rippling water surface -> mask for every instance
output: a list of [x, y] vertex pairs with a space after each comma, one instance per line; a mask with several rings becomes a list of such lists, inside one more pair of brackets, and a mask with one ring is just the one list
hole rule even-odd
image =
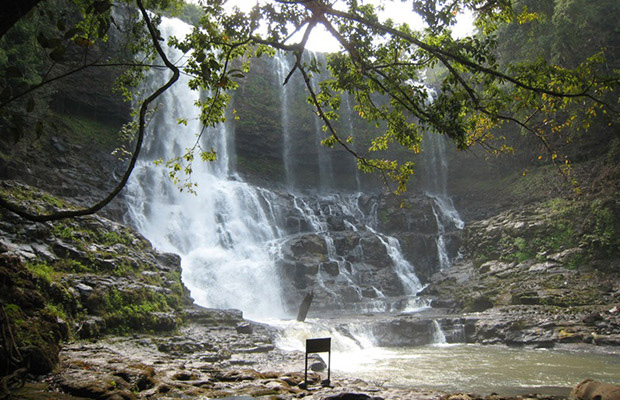
[[570, 388], [587, 378], [620, 385], [620, 354], [605, 354], [592, 347], [576, 350], [513, 348], [499, 345], [487, 346], [468, 344], [441, 344], [408, 348], [381, 348], [372, 346], [372, 338], [365, 336], [362, 331], [344, 335], [320, 321], [315, 320], [305, 324], [296, 323], [280, 324], [285, 330], [278, 344], [280, 348], [303, 351], [306, 337], [332, 337], [332, 371], [341, 374], [388, 386], [422, 388], [443, 390], [472, 392], [484, 395], [494, 392], [505, 395], [531, 393], [568, 395]]
[[441, 389], [451, 391], [468, 391], [486, 394], [493, 392], [504, 393], [512, 393], [534, 391], [538, 392], [563, 393], [556, 388], [570, 388], [586, 378], [591, 378], [620, 385], [620, 356], [579, 351], [519, 349], [500, 346], [462, 345], [429, 346], [401, 349], [372, 348], [359, 350], [356, 354], [332, 354], [333, 368], [370, 381], [382, 382], [390, 386], [410, 386]]

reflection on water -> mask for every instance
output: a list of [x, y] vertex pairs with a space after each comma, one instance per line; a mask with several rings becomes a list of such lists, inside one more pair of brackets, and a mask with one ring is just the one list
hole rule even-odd
[[390, 386], [403, 386], [483, 393], [499, 392], [503, 394], [532, 391], [543, 392], [552, 388], [570, 388], [586, 378], [591, 378], [620, 385], [620, 355], [594, 354], [581, 351], [570, 351], [519, 349], [500, 346], [460, 345], [425, 346], [414, 348], [388, 349], [382, 348], [362, 349], [353, 357], [344, 354], [332, 356], [334, 369], [371, 381], [382, 382]]

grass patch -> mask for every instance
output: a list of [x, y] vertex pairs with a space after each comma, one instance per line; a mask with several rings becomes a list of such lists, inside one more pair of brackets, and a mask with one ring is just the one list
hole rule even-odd
[[0, 193], [2, 197], [7, 199], [14, 203], [19, 204], [26, 209], [36, 213], [42, 213], [59, 210], [60, 209], [70, 209], [75, 208], [67, 202], [63, 200], [46, 193], [21, 184], [4, 184], [0, 186]]
[[55, 275], [54, 268], [45, 263], [39, 262], [29, 262], [25, 264], [26, 269], [32, 273], [36, 278], [48, 283], [51, 283], [54, 279], [54, 273]]

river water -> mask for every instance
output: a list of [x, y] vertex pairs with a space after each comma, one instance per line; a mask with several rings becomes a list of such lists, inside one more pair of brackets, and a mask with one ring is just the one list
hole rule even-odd
[[[351, 332], [353, 337], [343, 335], [329, 326], [329, 322], [313, 319], [305, 323], [293, 321], [270, 321], [285, 330], [276, 345], [287, 350], [304, 351], [305, 338], [332, 336], [332, 370], [335, 374], [363, 380], [384, 386], [439, 390], [451, 392], [469, 392], [484, 395], [495, 392], [504, 395], [535, 393], [554, 395], [568, 395], [570, 389], [583, 380], [589, 378], [609, 383], [620, 384], [620, 351], [613, 354], [598, 351], [590, 345], [582, 348], [548, 349], [516, 348], [500, 345], [454, 344], [434, 344], [425, 346], [402, 348], [373, 347], [371, 337], [365, 335], [363, 329]], [[322, 358], [327, 360], [327, 355], [321, 354]]]
[[568, 392], [559, 388], [571, 388], [584, 379], [589, 378], [612, 383], [620, 384], [620, 356], [616, 355], [590, 353], [583, 351], [564, 351], [541, 349], [524, 349], [501, 346], [490, 346], [460, 344], [456, 345], [435, 345], [412, 348], [378, 348], [362, 349], [354, 358], [356, 363], [334, 356], [334, 368], [366, 380], [382, 382], [387, 385], [439, 389], [449, 391], [463, 391], [485, 394], [496, 392], [504, 395], [530, 392], [554, 394]]

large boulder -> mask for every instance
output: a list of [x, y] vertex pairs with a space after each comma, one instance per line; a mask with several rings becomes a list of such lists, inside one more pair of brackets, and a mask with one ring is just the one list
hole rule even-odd
[[571, 399], [578, 400], [620, 400], [620, 386], [607, 383], [598, 382], [591, 379], [586, 379], [574, 387], [570, 395]]

